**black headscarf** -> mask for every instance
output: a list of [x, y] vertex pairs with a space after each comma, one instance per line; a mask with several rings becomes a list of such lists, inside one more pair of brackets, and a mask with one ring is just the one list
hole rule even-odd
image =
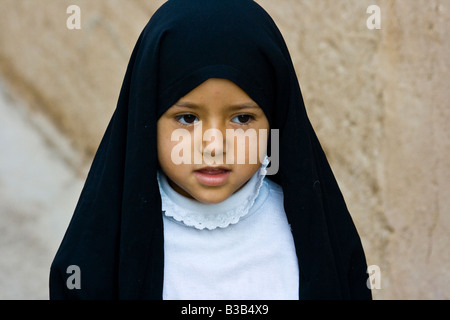
[[[288, 50], [281, 34], [272, 19], [258, 4], [251, 0], [168, 0], [153, 16], [141, 34], [131, 56], [120, 94], [117, 106], [96, 154], [70, 224], [51, 267], [50, 278], [50, 299], [76, 298], [90, 299], [162, 299], [164, 256], [163, 227], [160, 196], [156, 176], [158, 165], [156, 146], [156, 124], [159, 117], [180, 98], [209, 78], [224, 78], [232, 81], [242, 88], [264, 110], [272, 129], [279, 129], [279, 172], [269, 178], [283, 186], [285, 211], [293, 233], [300, 273], [299, 299], [371, 299], [371, 293], [366, 284], [367, 277], [365, 256], [359, 237], [327, 160], [307, 116], [296, 74]], [[67, 269], [71, 265], [79, 266], [80, 288], [68, 288], [67, 281], [71, 274]]]

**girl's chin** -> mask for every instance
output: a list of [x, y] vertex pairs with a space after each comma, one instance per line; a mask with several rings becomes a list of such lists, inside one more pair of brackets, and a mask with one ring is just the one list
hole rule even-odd
[[199, 183], [195, 186], [190, 185], [193, 190], [189, 190], [189, 188], [182, 188], [169, 179], [169, 184], [172, 188], [174, 190], [181, 195], [187, 198], [193, 199], [206, 204], [212, 204], [219, 203], [227, 199], [232, 193], [225, 190], [224, 186], [214, 187], [206, 186], [200, 183]]
[[206, 192], [202, 193], [196, 192], [195, 194], [191, 195], [194, 199], [202, 203], [207, 204], [216, 204], [221, 202], [225, 200], [231, 196], [232, 195], [227, 192], [221, 192], [217, 190], [213, 190], [210, 192]]

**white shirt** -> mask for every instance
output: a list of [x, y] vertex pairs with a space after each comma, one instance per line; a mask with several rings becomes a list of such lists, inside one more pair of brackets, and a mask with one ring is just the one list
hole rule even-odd
[[163, 299], [168, 300], [280, 300], [298, 299], [299, 279], [298, 264], [292, 234], [283, 208], [283, 195], [281, 187], [260, 175], [258, 171], [243, 188], [221, 203], [215, 204], [206, 204], [184, 197], [173, 190], [163, 174], [158, 174], [162, 201], [164, 230], [164, 270]]

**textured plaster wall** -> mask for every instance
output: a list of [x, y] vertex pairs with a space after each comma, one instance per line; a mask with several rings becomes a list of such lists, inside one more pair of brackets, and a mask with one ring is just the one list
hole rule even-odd
[[[361, 236], [369, 264], [379, 266], [381, 274], [381, 288], [373, 291], [375, 299], [450, 299], [450, 254], [446, 246], [450, 239], [450, 112], [449, 99], [450, 49], [449, 0], [258, 0], [260, 4], [270, 13], [282, 31], [292, 55], [310, 118], [324, 147]], [[22, 101], [31, 116], [44, 115], [56, 129], [49, 132], [44, 125], [34, 127], [36, 134], [44, 137], [48, 147], [82, 180], [114, 109], [130, 54], [139, 34], [151, 15], [164, 1], [76, 0], [0, 0], [0, 76], [7, 83], [8, 93]], [[67, 6], [77, 4], [81, 9], [81, 30], [70, 30], [66, 28]], [[369, 30], [366, 25], [367, 7], [374, 4], [381, 8], [381, 29]], [[0, 226], [39, 234], [39, 230], [19, 228], [19, 222], [3, 218], [0, 210]], [[24, 298], [46, 297], [46, 286], [42, 292], [30, 294], [20, 288], [15, 296]], [[26, 289], [30, 279], [25, 272], [23, 277], [17, 276], [18, 287]], [[26, 258], [27, 247], [15, 251], [17, 264]], [[0, 296], [15, 283], [10, 281], [6, 289], [0, 276]], [[42, 249], [50, 258], [57, 243]], [[69, 143], [60, 143], [54, 132], [68, 139]], [[54, 212], [67, 217], [73, 212]], [[73, 199], [79, 191], [68, 190]], [[0, 262], [0, 273], [7, 268]]]

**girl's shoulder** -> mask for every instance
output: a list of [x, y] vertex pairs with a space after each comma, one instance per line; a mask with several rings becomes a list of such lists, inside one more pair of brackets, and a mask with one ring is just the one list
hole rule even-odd
[[262, 219], [259, 221], [264, 221], [264, 225], [269, 229], [274, 228], [279, 232], [286, 232], [290, 230], [289, 224], [288, 224], [285, 212], [284, 205], [283, 189], [280, 185], [266, 177], [265, 177], [261, 191], [260, 197], [259, 197], [254, 210], [258, 212], [258, 216]]
[[282, 209], [284, 208], [283, 201], [283, 192], [282, 187], [275, 182], [266, 177], [264, 178], [262, 189], [265, 189], [262, 193], [264, 200], [264, 206], [267, 207], [271, 207], [272, 209], [279, 208], [277, 209]]
[[264, 180], [264, 183], [270, 192], [275, 194], [276, 195], [282, 196], [283, 195], [283, 191], [281, 186], [275, 182], [270, 179], [266, 177]]

